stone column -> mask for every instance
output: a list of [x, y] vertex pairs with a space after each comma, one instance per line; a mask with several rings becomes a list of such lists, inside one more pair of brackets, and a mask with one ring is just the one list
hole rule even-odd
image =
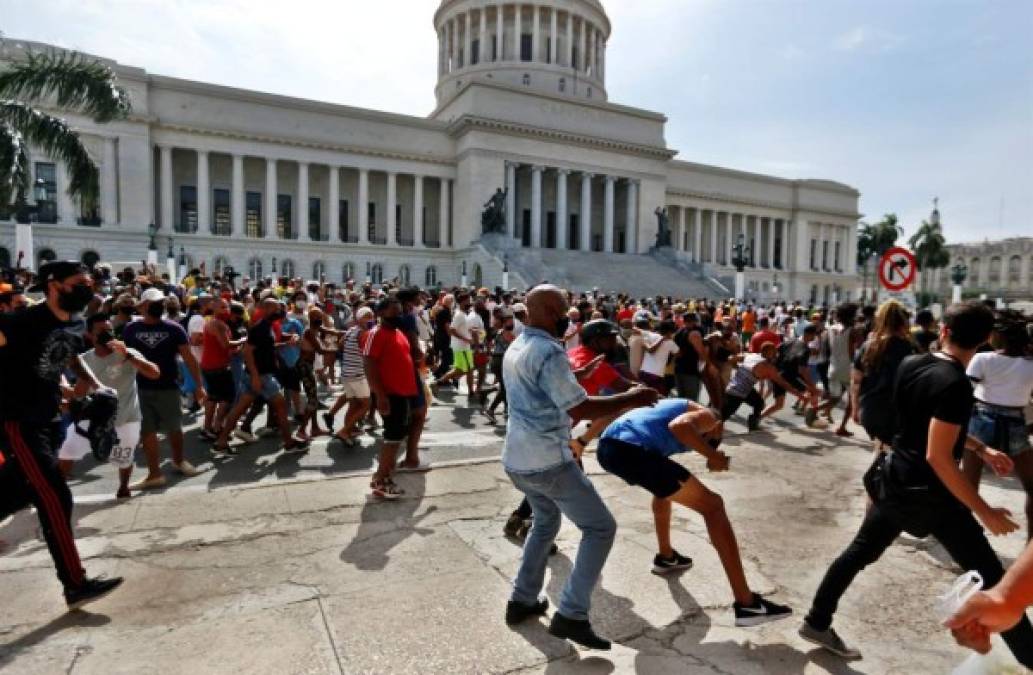
[[386, 243], [389, 245], [394, 244], [398, 244], [396, 233], [397, 220], [396, 217], [397, 192], [397, 174], [393, 171], [387, 173], [387, 192]]
[[197, 150], [197, 184], [196, 188], [197, 200], [197, 232], [209, 235], [211, 234], [211, 192], [209, 174], [208, 152], [204, 150]]
[[424, 196], [424, 183], [423, 176], [419, 175], [414, 175], [413, 238], [413, 246], [421, 249], [424, 245], [424, 225], [423, 218]]
[[631, 254], [637, 254], [639, 238], [638, 227], [638, 181], [629, 178], [627, 187], [626, 238], [626, 253]]
[[594, 176], [589, 173], [582, 173], [581, 196], [581, 200], [579, 220], [580, 230], [580, 249], [583, 251], [591, 251], [591, 227], [592, 205], [592, 188], [591, 183]]
[[449, 21], [451, 37], [450, 46], [450, 53], [451, 59], [450, 72], [455, 72], [458, 67], [458, 55], [459, 37], [458, 33], [459, 25], [457, 18], [453, 18]]
[[555, 7], [550, 10], [550, 28], [549, 51], [548, 59], [550, 64], [557, 65], [558, 45], [558, 12]]
[[309, 198], [309, 166], [307, 162], [298, 162], [298, 173], [297, 180], [298, 182], [296, 198], [297, 204], [295, 209], [297, 214], [296, 220], [298, 230], [296, 239], [304, 242], [311, 241], [309, 234], [309, 210], [308, 206]]
[[537, 165], [532, 166], [531, 181], [531, 239], [530, 246], [533, 248], [541, 248], [542, 242], [542, 175], [544, 167]]
[[508, 236], [513, 237], [517, 237], [516, 218], [516, 176], [517, 164], [510, 162], [505, 163], [507, 193], [506, 194], [506, 227]]
[[439, 39], [438, 66], [438, 73], [439, 77], [445, 74], [446, 53], [447, 35], [447, 31], [443, 25], [438, 34]]
[[574, 15], [568, 11], [567, 15], [566, 30], [566, 46], [565, 44], [566, 61], [565, 66], [569, 67], [573, 67], [574, 39], [574, 35], [573, 31], [574, 23]]
[[710, 262], [714, 265], [718, 265], [718, 258], [717, 254], [718, 250], [718, 214], [717, 210], [711, 210], [710, 229], [711, 234], [710, 245]]
[[496, 44], [497, 42], [495, 57], [495, 61], [498, 62], [504, 60], [504, 5], [496, 5]]
[[777, 227], [777, 220], [774, 218], [770, 218], [769, 221], [768, 231], [769, 235], [767, 247], [767, 269], [774, 269], [775, 242]]
[[605, 39], [601, 34], [599, 37], [598, 67], [599, 73], [598, 77], [601, 82], [605, 82], [606, 60], [606, 44]]
[[356, 220], [358, 232], [358, 244], [366, 245], [370, 244], [369, 235], [369, 170], [365, 168], [359, 168], [357, 192], [357, 206], [356, 204], [357, 216]]
[[244, 159], [242, 155], [234, 154], [232, 158], [231, 201], [231, 233], [233, 237], [244, 237], [244, 212], [245, 206], [244, 183]]
[[159, 148], [160, 158], [160, 203], [161, 213], [160, 226], [166, 229], [166, 234], [173, 232], [175, 228], [173, 194], [174, 190], [173, 183], [174, 179], [173, 174], [172, 148], [162, 144]]
[[781, 268], [784, 270], [790, 270], [789, 242], [791, 229], [794, 223], [790, 220], [784, 220], [782, 224], [781, 239], [781, 253], [780, 257], [781, 261]]
[[451, 245], [451, 240], [449, 235], [450, 229], [450, 188], [451, 180], [446, 178], [441, 178], [441, 195], [439, 209], [439, 247], [444, 248]]
[[760, 267], [761, 256], [759, 250], [762, 245], [761, 235], [762, 231], [761, 222], [761, 216], [754, 216], [754, 220], [750, 228], [750, 233], [748, 236], [752, 239], [750, 260], [751, 262], [751, 267], [756, 268]]
[[[103, 156], [103, 172], [100, 183], [101, 193], [101, 214], [104, 225], [117, 225], [119, 221], [118, 206], [117, 150], [116, 139], [108, 137], [104, 139]], [[76, 219], [72, 218], [68, 222], [73, 225]], [[64, 191], [66, 186], [60, 186], [59, 191]]]
[[585, 54], [586, 46], [586, 36], [587, 22], [583, 17], [580, 23], [580, 27], [578, 47], [578, 55], [579, 61], [577, 70], [581, 73], [585, 71], [586, 58]]
[[703, 243], [702, 210], [696, 206], [694, 215], [695, 243], [692, 255], [693, 262], [703, 263], [703, 251], [702, 253]]
[[592, 47], [594, 40], [595, 30], [592, 24], [587, 24], [586, 39], [585, 64], [584, 72], [588, 73], [592, 71], [594, 66], [593, 48]]
[[566, 169], [558, 169], [556, 187], [557, 198], [556, 221], [556, 246], [558, 250], [565, 250], [569, 248], [568, 234], [569, 230], [568, 199], [568, 176], [570, 171]]
[[488, 48], [487, 40], [488, 36], [487, 27], [487, 7], [482, 7], [480, 11], [480, 27], [479, 38], [478, 63], [487, 61]]
[[540, 5], [533, 5], [532, 18], [533, 23], [532, 32], [531, 62], [538, 62], [541, 49], [540, 11]]
[[521, 61], [522, 25], [522, 6], [519, 2], [514, 5], [514, 29], [513, 52], [513, 61]]
[[685, 232], [687, 225], [687, 208], [683, 206], [680, 206], [677, 227], [676, 241], [674, 243], [675, 250], [683, 250], [685, 236]]
[[611, 175], [606, 175], [604, 181], [604, 219], [603, 248], [604, 252], [611, 253], [614, 251], [614, 218], [615, 184], [616, 178]]
[[328, 215], [328, 232], [327, 236], [328, 240], [341, 242], [346, 240], [347, 236], [346, 232], [342, 231], [340, 217], [340, 186], [339, 167], [335, 165], [328, 166], [328, 203], [326, 207]]
[[277, 216], [278, 196], [277, 173], [277, 160], [273, 158], [266, 158], [265, 204], [263, 222], [264, 220], [264, 229], [263, 234], [265, 239], [272, 239], [277, 237]]

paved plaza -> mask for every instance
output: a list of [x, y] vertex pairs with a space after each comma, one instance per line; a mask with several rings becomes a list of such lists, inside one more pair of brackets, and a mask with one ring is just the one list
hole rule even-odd
[[[498, 464], [502, 428], [492, 431], [473, 410], [447, 402], [432, 409], [425, 456], [442, 465], [428, 473], [401, 475], [406, 497], [395, 504], [367, 500], [373, 436], [361, 450], [327, 449], [320, 443], [302, 459], [284, 457], [260, 443], [202, 476], [119, 505], [108, 499], [114, 487], [108, 467], [94, 467], [76, 481], [76, 532], [89, 571], [125, 575], [124, 587], [86, 612], [66, 613], [47, 551], [35, 535], [36, 518], [24, 511], [0, 527], [8, 548], [0, 558], [0, 670], [6, 673], [136, 673], [160, 664], [162, 673], [824, 673], [945, 673], [966, 657], [933, 619], [932, 600], [958, 573], [935, 544], [904, 538], [849, 589], [836, 628], [864, 652], [864, 660], [847, 664], [797, 638], [798, 623], [827, 564], [852, 536], [865, 508], [860, 476], [871, 457], [867, 445], [800, 428], [799, 419], [788, 414], [747, 438], [733, 421], [725, 446], [732, 459], [731, 472], [707, 476], [700, 457], [683, 455], [681, 461], [723, 495], [740, 541], [748, 578], [756, 590], [795, 607], [797, 617], [755, 629], [734, 628], [729, 589], [700, 517], [675, 509], [675, 547], [697, 563], [684, 575], [662, 579], [649, 573], [655, 545], [649, 495], [602, 472], [591, 454], [585, 466], [619, 522], [618, 538], [594, 597], [593, 620], [602, 634], [617, 640], [613, 652], [582, 652], [547, 634], [543, 620], [509, 630], [501, 618], [521, 550], [501, 535], [502, 523], [519, 498]], [[577, 531], [565, 526], [546, 589], [554, 601], [576, 553]], [[1021, 514], [1022, 491], [1017, 483], [989, 481], [984, 488], [991, 503], [1002, 503]], [[1008, 564], [1024, 544], [1021, 532], [993, 542]]]

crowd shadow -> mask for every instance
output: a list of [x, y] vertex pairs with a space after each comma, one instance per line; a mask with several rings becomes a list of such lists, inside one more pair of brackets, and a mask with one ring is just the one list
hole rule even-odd
[[45, 641], [63, 631], [76, 628], [96, 628], [109, 624], [111, 620], [107, 615], [91, 613], [84, 611], [71, 611], [53, 619], [47, 623], [10, 642], [0, 643], [0, 670], [10, 664], [20, 653], [33, 647]]

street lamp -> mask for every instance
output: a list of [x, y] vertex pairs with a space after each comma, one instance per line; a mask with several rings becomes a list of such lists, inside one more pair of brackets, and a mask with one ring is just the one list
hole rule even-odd
[[171, 284], [175, 284], [178, 283], [175, 253], [174, 252], [174, 240], [170, 237], [168, 241], [168, 248], [166, 258], [166, 270]]
[[158, 249], [155, 238], [159, 227], [153, 222], [148, 225], [149, 240], [148, 245], [147, 261], [149, 265], [156, 266], [158, 262]]
[[15, 206], [16, 206], [15, 218], [17, 224], [27, 224], [34, 222], [33, 218], [38, 218], [42, 203], [46, 202], [48, 197], [46, 183], [43, 178], [38, 178], [33, 184], [31, 192], [34, 203], [31, 205], [27, 203], [24, 193], [19, 193]]
[[464, 289], [467, 285], [467, 264], [465, 260], [463, 260], [461, 268], [461, 281], [460, 286]]
[[187, 273], [187, 262], [185, 254], [185, 248], [181, 246], [180, 248], [179, 263], [179, 279], [181, 280], [186, 277]]
[[504, 255], [503, 260], [502, 283], [503, 290], [509, 290], [509, 278], [508, 255]]
[[962, 302], [962, 286], [967, 276], [968, 267], [960, 262], [951, 267], [951, 279], [953, 284], [952, 291], [952, 303], [956, 304]]
[[272, 266], [271, 268], [272, 272], [272, 276], [275, 278], [277, 274], [277, 260], [276, 256], [272, 256]]
[[746, 245], [744, 234], [740, 233], [737, 238], [737, 242], [732, 248], [733, 257], [731, 261], [736, 270], [735, 283], [735, 295], [737, 301], [745, 301], [745, 276], [744, 271], [749, 261], [750, 251], [750, 247]]

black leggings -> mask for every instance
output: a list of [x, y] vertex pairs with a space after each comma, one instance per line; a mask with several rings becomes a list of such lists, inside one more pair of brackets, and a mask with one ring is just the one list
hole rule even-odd
[[496, 357], [493, 357], [493, 362], [491, 370], [495, 377], [498, 389], [494, 398], [488, 408], [489, 412], [494, 413], [500, 404], [504, 404], [508, 406], [506, 389], [501, 363], [496, 367], [495, 363]]
[[[893, 515], [893, 507], [873, 504], [866, 516], [857, 535], [847, 548], [831, 565], [818, 588], [806, 621], [817, 630], [829, 629], [840, 599], [858, 573], [871, 563], [877, 561], [903, 530]], [[978, 571], [984, 581], [984, 588], [990, 589], [999, 582], [1005, 570], [989, 543], [981, 527], [970, 511], [955, 503], [941, 509], [931, 528], [931, 535], [937, 539], [962, 569]], [[1027, 667], [1033, 667], [1033, 626], [1024, 615], [1019, 624], [1001, 635], [1017, 659]]]
[[743, 402], [748, 403], [753, 409], [753, 414], [759, 417], [763, 411], [764, 405], [764, 400], [755, 389], [751, 389], [749, 393], [745, 398], [726, 392], [721, 410], [722, 420], [727, 420], [736, 412]]

